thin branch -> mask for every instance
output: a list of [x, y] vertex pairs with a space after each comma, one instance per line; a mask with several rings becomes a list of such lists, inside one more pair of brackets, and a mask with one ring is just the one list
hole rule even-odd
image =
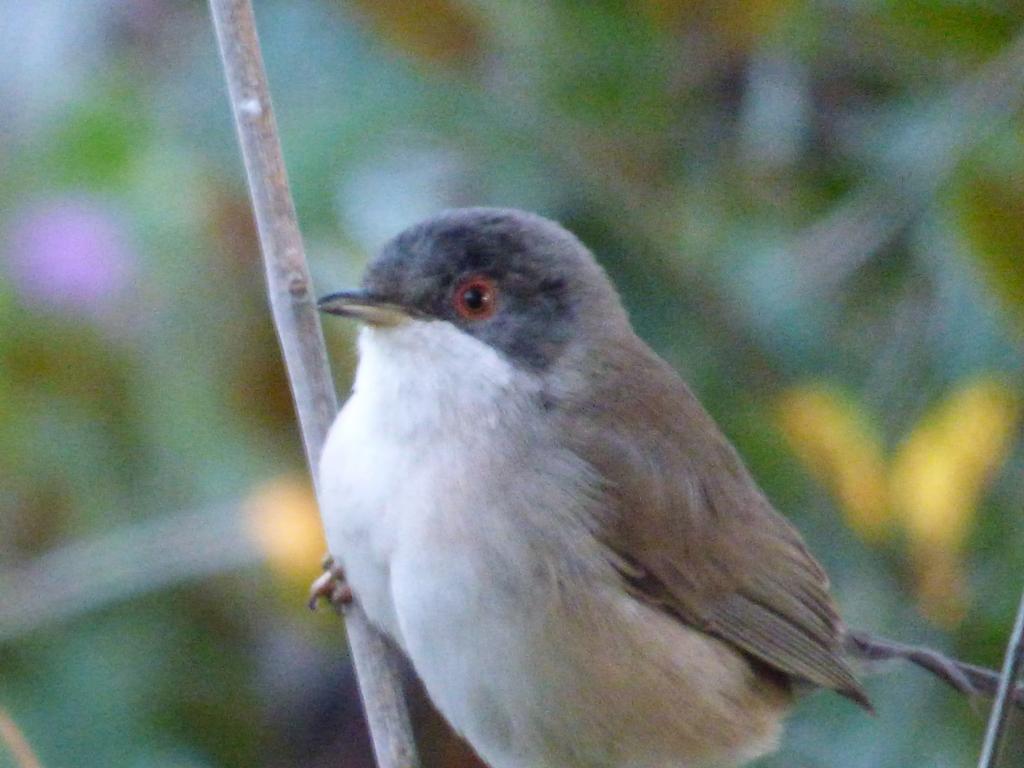
[[1007, 648], [998, 689], [989, 720], [982, 752], [978, 764], [979, 768], [995, 768], [1004, 734], [1013, 696], [1024, 662], [1024, 593], [1021, 600], [1013, 630]]
[[[289, 188], [250, 0], [209, 0], [245, 166], [266, 269], [271, 306], [296, 405], [307, 458], [314, 477], [326, 435], [337, 410], [337, 401], [330, 375], [321, 327], [314, 303], [304, 249]], [[381, 768], [408, 768], [419, 764], [394, 652], [368, 622], [361, 610], [356, 606], [348, 612], [346, 623], [349, 641], [377, 760]]]
[[267, 556], [249, 530], [242, 502], [237, 502], [174, 513], [136, 522], [84, 539], [79, 539], [55, 548], [23, 564], [0, 570], [0, 643], [59, 621], [66, 621], [121, 601], [137, 598], [168, 586], [237, 569], [260, 562]]
[[[846, 638], [846, 650], [856, 658], [868, 661], [906, 660], [931, 673], [962, 694], [969, 696], [983, 695], [991, 698], [997, 695], [1002, 679], [1000, 674], [992, 670], [955, 659], [928, 647], [909, 645], [872, 636], [864, 632], [850, 631]], [[1024, 709], [1024, 688], [1016, 685], [1010, 701]]]
[[14, 758], [18, 768], [41, 768], [41, 764], [32, 749], [28, 741], [9, 714], [4, 709], [0, 707], [0, 740], [5, 744]]

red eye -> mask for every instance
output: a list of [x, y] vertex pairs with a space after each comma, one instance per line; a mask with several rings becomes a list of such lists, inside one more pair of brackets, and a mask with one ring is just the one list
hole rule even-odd
[[496, 308], [496, 286], [492, 279], [480, 276], [463, 279], [457, 286], [453, 296], [453, 302], [456, 310], [460, 316], [466, 319], [477, 320], [485, 319], [493, 315]]

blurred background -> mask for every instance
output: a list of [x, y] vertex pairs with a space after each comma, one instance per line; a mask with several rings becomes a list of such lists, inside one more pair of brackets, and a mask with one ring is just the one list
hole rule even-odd
[[[1024, 3], [1012, 0], [656, 0], [533, 3], [483, 0], [258, 0], [256, 8], [284, 149], [315, 280], [320, 293], [352, 284], [377, 246], [404, 226], [450, 205], [489, 204], [530, 208], [562, 221], [592, 247], [621, 289], [639, 332], [689, 379], [778, 507], [796, 522], [830, 572], [848, 623], [997, 667], [1024, 581]], [[303, 607], [324, 548], [265, 297], [261, 264], [207, 7], [187, 0], [0, 0], [0, 766], [69, 766], [371, 766], [340, 621]], [[780, 752], [760, 767], [972, 766], [987, 714], [923, 674], [900, 668], [868, 682], [879, 716], [871, 719], [837, 696], [816, 695], [797, 709]], [[415, 707], [427, 768], [467, 765], [470, 758], [417, 696]], [[326, 329], [340, 392], [346, 392], [354, 363], [349, 324], [329, 321]], [[1024, 763], [1024, 725], [1018, 717], [1003, 765]]]

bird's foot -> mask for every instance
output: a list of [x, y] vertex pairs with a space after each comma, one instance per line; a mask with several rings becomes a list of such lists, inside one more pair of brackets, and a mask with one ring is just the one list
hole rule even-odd
[[319, 599], [326, 598], [339, 612], [353, 601], [353, 594], [346, 580], [343, 568], [335, 562], [331, 554], [326, 554], [322, 562], [323, 573], [311, 584], [308, 605], [311, 610], [317, 610]]

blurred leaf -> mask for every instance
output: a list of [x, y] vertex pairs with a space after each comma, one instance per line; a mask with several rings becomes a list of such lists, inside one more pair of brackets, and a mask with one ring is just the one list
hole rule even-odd
[[895, 455], [890, 477], [890, 486], [894, 506], [913, 546], [955, 551], [964, 545], [984, 485], [1005, 458], [1020, 415], [1020, 403], [1013, 390], [997, 379], [979, 378], [967, 383], [930, 411], [908, 437]]
[[837, 498], [849, 526], [866, 541], [880, 541], [888, 535], [891, 529], [886, 497], [885, 464], [880, 441], [868, 417], [855, 402], [829, 387], [813, 384], [791, 388], [780, 397], [776, 407], [780, 425], [793, 450], [804, 463]]
[[716, 42], [732, 52], [747, 51], [759, 41], [769, 36], [786, 12], [800, 4], [799, 0], [671, 0], [644, 0], [641, 6], [657, 25], [669, 28], [692, 27], [710, 32], [716, 37]]
[[106, 94], [75, 105], [60, 124], [49, 148], [49, 163], [56, 178], [71, 186], [102, 186], [115, 184], [121, 181], [140, 148], [147, 142], [149, 132], [144, 107], [138, 102], [136, 94], [124, 88], [115, 88]]
[[1020, 26], [1020, 9], [1017, 3], [997, 3], [957, 0], [891, 0], [882, 7], [888, 7], [885, 21], [891, 33], [905, 44], [927, 53], [947, 56], [953, 53], [972, 54], [976, 57], [993, 53], [1010, 40]]
[[283, 477], [272, 481], [256, 489], [245, 504], [250, 533], [267, 556], [273, 568], [286, 578], [300, 582], [309, 580], [311, 575], [316, 575], [316, 566], [327, 549], [324, 539], [315, 497], [308, 482], [291, 477]]
[[960, 555], [973, 526], [984, 486], [1005, 459], [1020, 417], [1021, 403], [1013, 390], [997, 379], [985, 377], [969, 381], [930, 411], [897, 451], [890, 474], [890, 490], [894, 508], [907, 534], [918, 581], [919, 598], [925, 614], [941, 623], [954, 624], [962, 618], [966, 600]]
[[1024, 185], [1019, 177], [1007, 179], [987, 176], [975, 178], [963, 188], [958, 201], [961, 219], [969, 242], [982, 267], [982, 272], [992, 290], [1007, 307], [1022, 322], [1020, 327], [1024, 330]]
[[953, 628], [960, 624], [967, 615], [969, 600], [968, 588], [963, 559], [959, 553], [947, 550], [918, 550], [914, 556], [913, 565], [916, 597], [922, 614], [939, 626]]
[[409, 54], [431, 62], [448, 65], [465, 65], [480, 56], [482, 31], [479, 19], [472, 15], [466, 4], [445, 0], [350, 0], [368, 20], [381, 37]]

